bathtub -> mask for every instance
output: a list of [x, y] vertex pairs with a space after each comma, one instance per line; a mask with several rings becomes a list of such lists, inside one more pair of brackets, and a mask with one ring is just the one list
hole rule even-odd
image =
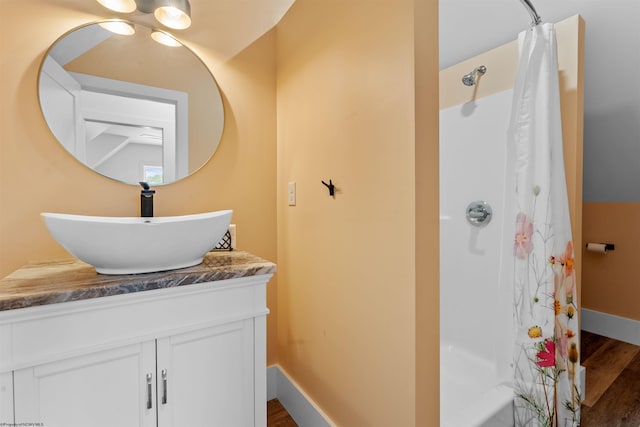
[[513, 416], [513, 391], [508, 382], [500, 382], [495, 363], [465, 350], [443, 342], [440, 349], [441, 366], [440, 371], [440, 423], [441, 427], [509, 427], [514, 425]]

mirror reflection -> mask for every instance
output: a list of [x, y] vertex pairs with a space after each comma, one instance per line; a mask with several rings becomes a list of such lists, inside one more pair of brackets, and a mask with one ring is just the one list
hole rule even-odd
[[141, 181], [156, 185], [171, 183], [192, 174], [205, 164], [214, 153], [222, 135], [224, 116], [221, 96], [216, 82], [203, 62], [190, 50], [166, 34], [174, 43], [170, 46], [158, 42], [150, 36], [156, 31], [137, 24], [123, 23], [134, 31], [121, 31], [117, 34], [105, 27], [105, 22], [90, 24], [71, 30], [56, 41], [47, 53], [41, 67], [39, 81], [39, 96], [42, 113], [56, 139], [79, 161], [102, 175], [134, 185]]

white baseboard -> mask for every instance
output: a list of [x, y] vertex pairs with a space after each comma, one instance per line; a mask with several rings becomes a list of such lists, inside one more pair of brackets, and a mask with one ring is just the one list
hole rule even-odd
[[640, 321], [634, 320], [588, 309], [581, 308], [581, 327], [583, 330], [636, 345], [640, 345]]
[[267, 398], [270, 400], [277, 398], [298, 425], [308, 427], [331, 427], [335, 425], [323, 412], [302, 390], [286, 373], [279, 365], [274, 365], [267, 368]]
[[[273, 365], [267, 368], [267, 400], [278, 399], [283, 406], [299, 426], [310, 427], [335, 427], [336, 425], [330, 419], [298, 386], [278, 365]], [[584, 397], [586, 390], [586, 371], [584, 367], [580, 365], [579, 370], [579, 375], [582, 386], [582, 394]]]
[[278, 389], [277, 385], [278, 379], [278, 373], [279, 369], [277, 365], [274, 365], [267, 368], [267, 401], [272, 400], [278, 398], [278, 392], [277, 394]]

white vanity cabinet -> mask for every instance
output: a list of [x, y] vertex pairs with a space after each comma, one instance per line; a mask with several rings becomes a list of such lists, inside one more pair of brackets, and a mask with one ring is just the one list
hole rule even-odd
[[16, 424], [33, 425], [30, 423], [41, 423], [56, 426], [155, 426], [155, 405], [148, 411], [145, 407], [145, 375], [148, 371], [155, 378], [155, 346], [153, 342], [146, 342], [50, 362], [14, 371], [15, 419]]
[[[255, 426], [254, 417], [254, 322], [250, 320], [243, 320], [222, 325], [218, 327], [195, 331], [174, 336], [157, 341], [158, 415], [158, 426]], [[266, 394], [260, 412], [266, 401]]]
[[[40, 423], [46, 427], [101, 426], [188, 427], [207, 426], [266, 426], [266, 284], [272, 274], [259, 275], [62, 303], [0, 312], [0, 386], [12, 387], [15, 424]], [[10, 393], [0, 393], [0, 409], [13, 406], [7, 400]]]

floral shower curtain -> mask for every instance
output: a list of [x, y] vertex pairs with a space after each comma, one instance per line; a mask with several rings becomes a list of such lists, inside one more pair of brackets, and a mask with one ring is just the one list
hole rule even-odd
[[514, 372], [516, 426], [575, 426], [579, 424], [581, 391], [578, 374], [579, 365], [578, 314], [576, 296], [575, 265], [564, 167], [558, 71], [555, 30], [553, 24], [540, 24], [519, 35], [520, 59], [515, 84], [511, 120], [508, 132], [509, 158], [514, 159], [510, 164], [507, 199], [513, 209], [513, 222], [509, 227], [513, 237], [513, 265], [512, 278], [515, 325]]

